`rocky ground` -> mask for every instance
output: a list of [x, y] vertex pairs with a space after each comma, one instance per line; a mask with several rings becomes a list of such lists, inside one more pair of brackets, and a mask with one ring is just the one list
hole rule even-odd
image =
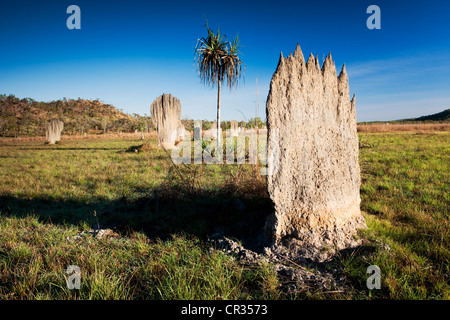
[[252, 265], [262, 262], [267, 262], [272, 264], [277, 272], [281, 284], [284, 290], [289, 293], [293, 293], [310, 289], [315, 291], [332, 292], [344, 292], [348, 287], [345, 277], [340, 273], [338, 269], [327, 267], [327, 263], [315, 263], [312, 261], [298, 259], [294, 260], [288, 258], [287, 249], [280, 246], [265, 247], [261, 253], [256, 252], [246, 248], [237, 242], [218, 233], [209, 237], [208, 241], [211, 245], [210, 250], [220, 250], [225, 253], [232, 256], [243, 264]]

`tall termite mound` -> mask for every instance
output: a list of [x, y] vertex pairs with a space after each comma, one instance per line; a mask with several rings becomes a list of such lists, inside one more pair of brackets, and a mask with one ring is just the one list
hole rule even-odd
[[151, 106], [151, 115], [154, 126], [157, 128], [159, 145], [160, 146], [166, 149], [171, 149], [175, 147], [176, 141], [184, 137], [184, 127], [181, 122], [181, 104], [180, 100], [170, 94], [163, 94], [154, 100]]
[[49, 122], [48, 127], [46, 133], [46, 142], [49, 144], [54, 144], [59, 141], [61, 140], [61, 133], [64, 127], [64, 123], [60, 120], [56, 119], [54, 119]]
[[266, 106], [268, 126], [268, 154], [276, 153], [278, 157], [268, 156], [268, 164], [272, 173], [267, 176], [268, 191], [274, 205], [274, 214], [267, 220], [266, 229], [274, 244], [281, 243], [291, 248], [291, 253], [320, 260], [337, 250], [356, 245], [355, 237], [358, 228], [365, 228], [365, 221], [360, 211], [360, 169], [358, 160], [359, 154], [356, 123], [355, 96], [350, 100], [348, 80], [345, 63], [338, 77], [335, 66], [330, 53], [320, 68], [318, 59], [311, 54], [306, 63], [298, 44], [294, 54], [286, 58], [281, 54], [277, 68], [272, 78]]

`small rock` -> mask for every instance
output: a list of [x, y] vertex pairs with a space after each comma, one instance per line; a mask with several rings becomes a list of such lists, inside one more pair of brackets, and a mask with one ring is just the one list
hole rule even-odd
[[336, 279], [337, 275], [332, 272], [327, 272], [321, 273], [317, 271], [307, 269], [301, 266], [304, 261], [298, 258], [294, 264], [287, 258], [289, 251], [281, 246], [274, 246], [270, 248], [267, 247], [263, 249], [263, 253], [260, 254], [245, 248], [235, 241], [225, 237], [219, 233], [215, 233], [209, 237], [208, 241], [214, 247], [209, 250], [210, 253], [214, 252], [214, 248], [230, 255], [237, 260], [245, 264], [257, 264], [261, 262], [272, 263], [277, 273], [281, 278], [280, 281], [282, 286], [289, 291], [294, 291], [298, 289], [296, 285], [292, 285], [292, 282], [298, 283], [304, 283], [319, 290], [327, 290], [332, 287], [338, 287]]

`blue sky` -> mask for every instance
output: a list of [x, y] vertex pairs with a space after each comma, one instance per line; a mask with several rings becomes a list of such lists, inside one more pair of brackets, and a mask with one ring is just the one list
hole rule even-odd
[[[216, 115], [216, 88], [205, 87], [198, 78], [194, 65], [194, 49], [198, 38], [205, 35], [205, 15], [214, 30], [218, 26], [231, 40], [238, 32], [242, 46], [242, 59], [246, 65], [245, 76], [235, 90], [223, 90], [221, 115], [224, 120], [244, 120], [255, 116], [256, 92], [256, 77], [258, 81], [259, 116], [265, 118], [265, 104], [272, 75], [275, 70], [280, 52], [287, 56], [299, 43], [306, 57], [311, 52], [321, 60], [331, 51], [338, 73], [345, 62], [350, 82], [350, 94], [356, 93], [357, 121], [390, 120], [413, 117], [439, 112], [450, 107], [450, 1], [369, 1], [363, 0], [331, 1], [197, 1], [69, 0], [0, 1], [0, 92], [45, 101], [67, 98], [99, 99], [128, 113], [149, 114], [152, 101], [163, 93], [171, 93], [182, 101], [182, 117], [213, 120]], [[81, 8], [81, 30], [70, 30], [66, 27], [67, 7], [74, 4]], [[381, 8], [381, 30], [370, 30], [366, 27], [367, 7], [374, 4]]]

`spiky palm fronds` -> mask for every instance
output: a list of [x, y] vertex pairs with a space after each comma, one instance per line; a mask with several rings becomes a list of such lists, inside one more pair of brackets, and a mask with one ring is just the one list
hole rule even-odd
[[227, 84], [229, 88], [236, 86], [238, 81], [241, 77], [242, 73], [242, 67], [246, 68], [245, 66], [238, 56], [240, 54], [239, 49], [240, 45], [239, 44], [239, 36], [237, 35], [235, 39], [230, 43], [228, 43], [228, 53], [225, 58], [225, 62], [227, 79]]
[[238, 55], [239, 53], [239, 41], [237, 36], [231, 43], [226, 40], [226, 36], [220, 34], [220, 29], [218, 28], [216, 35], [207, 23], [206, 25], [208, 34], [207, 37], [203, 37], [197, 41], [197, 45], [195, 50], [195, 54], [199, 76], [205, 84], [213, 86], [217, 83], [226, 80], [228, 87], [232, 87], [236, 85], [241, 76], [243, 64]]
[[219, 148], [221, 139], [220, 128], [220, 104], [221, 84], [225, 79], [230, 89], [236, 85], [241, 76], [243, 63], [239, 58], [239, 37], [235, 38], [232, 43], [228, 42], [225, 35], [221, 35], [218, 27], [216, 35], [209, 27], [207, 20], [206, 22], [208, 35], [198, 40], [195, 52], [195, 57], [197, 61], [197, 69], [201, 79], [205, 84], [213, 86], [217, 83], [218, 88], [217, 109], [217, 145]]

